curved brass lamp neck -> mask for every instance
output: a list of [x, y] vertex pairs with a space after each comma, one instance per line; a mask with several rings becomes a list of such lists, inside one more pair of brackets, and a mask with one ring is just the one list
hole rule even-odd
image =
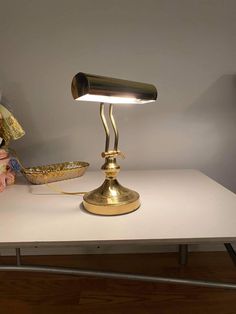
[[115, 136], [114, 141], [114, 146], [113, 150], [109, 150], [110, 142], [110, 132], [105, 114], [104, 112], [105, 108], [105, 104], [101, 102], [100, 107], [100, 116], [102, 121], [106, 136], [105, 147], [105, 151], [101, 154], [104, 159], [105, 157], [105, 162], [101, 169], [105, 171], [106, 177], [108, 179], [115, 179], [120, 169], [116, 161], [116, 157], [121, 156], [123, 157], [123, 154], [118, 150], [119, 134], [115, 120], [113, 113], [113, 104], [109, 104], [109, 116], [114, 133]]
[[[105, 105], [104, 103], [100, 103], [100, 116], [102, 121], [106, 136], [105, 151], [106, 154], [109, 150], [110, 140], [110, 133], [107, 121], [105, 115], [104, 111], [105, 109]], [[118, 149], [119, 134], [115, 120], [113, 113], [113, 104], [110, 104], [109, 107], [109, 116], [112, 126], [115, 135], [114, 144], [114, 151], [117, 151]]]

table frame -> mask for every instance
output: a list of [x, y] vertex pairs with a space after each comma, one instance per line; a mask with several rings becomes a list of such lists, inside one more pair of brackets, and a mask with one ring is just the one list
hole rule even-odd
[[[220, 282], [211, 281], [205, 280], [195, 280], [182, 278], [178, 278], [155, 276], [149, 276], [129, 273], [117, 272], [113, 272], [99, 271], [84, 269], [63, 267], [59, 267], [51, 266], [51, 267], [39, 265], [40, 266], [23, 265], [21, 259], [21, 249], [16, 247], [16, 265], [0, 265], [0, 271], [12, 271], [33, 272], [37, 272], [55, 274], [77, 276], [82, 276], [102, 278], [119, 279], [137, 281], [141, 281], [159, 283], [174, 284], [196, 286], [212, 288], [216, 288], [231, 289], [236, 290], [236, 283]], [[179, 264], [184, 267], [187, 263], [188, 257], [188, 244], [179, 244]], [[236, 253], [231, 243], [224, 243], [227, 251], [235, 266], [236, 266]]]

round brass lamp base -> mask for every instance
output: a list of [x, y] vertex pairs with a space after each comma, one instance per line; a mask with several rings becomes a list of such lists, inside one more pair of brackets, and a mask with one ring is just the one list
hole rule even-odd
[[106, 179], [102, 185], [98, 188], [90, 192], [85, 194], [83, 200], [83, 204], [85, 209], [90, 212], [99, 215], [110, 215], [108, 216], [126, 214], [134, 211], [139, 208], [140, 204], [139, 194], [136, 192], [124, 187], [120, 185], [116, 179], [112, 180]]

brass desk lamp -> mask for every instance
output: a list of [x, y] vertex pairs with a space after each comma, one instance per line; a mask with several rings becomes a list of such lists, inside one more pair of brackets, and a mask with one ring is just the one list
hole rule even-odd
[[[117, 215], [129, 213], [139, 208], [140, 204], [140, 198], [138, 193], [120, 185], [116, 178], [120, 168], [116, 161], [117, 157], [123, 156], [121, 152], [118, 148], [118, 144], [119, 136], [115, 120], [113, 114], [113, 104], [142, 104], [155, 101], [157, 97], [157, 91], [154, 85], [124, 80], [89, 74], [86, 74], [81, 72], [73, 77], [71, 88], [74, 99], [80, 101], [91, 101], [100, 102], [100, 116], [105, 130], [106, 136], [105, 150], [102, 154], [102, 157], [105, 158], [105, 162], [101, 169], [104, 170], [106, 177], [104, 182], [101, 186], [94, 190], [85, 194], [83, 198], [83, 204], [86, 210], [95, 214], [102, 215]], [[115, 136], [113, 149], [109, 149], [110, 139], [110, 132], [104, 112], [105, 103], [109, 103], [109, 116]]]

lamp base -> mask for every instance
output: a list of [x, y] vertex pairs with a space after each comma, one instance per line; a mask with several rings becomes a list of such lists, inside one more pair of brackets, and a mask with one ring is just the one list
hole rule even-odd
[[85, 194], [83, 200], [83, 204], [85, 209], [89, 212], [99, 215], [107, 215], [109, 216], [125, 214], [132, 212], [139, 208], [140, 204], [139, 194], [136, 192], [120, 185], [116, 179], [109, 179], [107, 178], [102, 185], [98, 188], [92, 191]]

